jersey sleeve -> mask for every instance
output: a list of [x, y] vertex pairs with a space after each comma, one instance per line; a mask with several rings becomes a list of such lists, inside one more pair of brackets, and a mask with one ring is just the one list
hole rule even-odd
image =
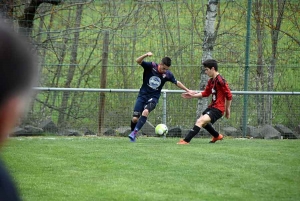
[[142, 61], [142, 63], [140, 65], [145, 69], [149, 69], [155, 66], [155, 63], [153, 62], [148, 62]]
[[208, 84], [206, 86], [205, 90], [201, 92], [203, 98], [204, 97], [209, 97], [207, 96], [211, 95], [212, 91], [211, 90], [211, 78], [208, 82]]
[[171, 83], [177, 84], [177, 81], [173, 74], [174, 73], [169, 72], [168, 79], [168, 81], [173, 82]]
[[224, 92], [226, 100], [232, 100], [232, 94], [228, 84], [224, 78], [220, 76], [218, 78], [218, 83], [219, 83], [221, 87], [223, 92]]
[[226, 84], [223, 86], [223, 89], [225, 93], [226, 100], [232, 100], [232, 94], [230, 89], [228, 83], [224, 83]]

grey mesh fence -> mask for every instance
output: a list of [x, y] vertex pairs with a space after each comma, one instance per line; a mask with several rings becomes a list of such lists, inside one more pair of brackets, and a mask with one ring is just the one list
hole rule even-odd
[[[49, 89], [48, 91], [44, 88], [43, 90], [39, 90], [30, 112], [27, 116], [23, 123], [42, 128], [51, 121], [53, 127], [46, 128], [45, 133], [51, 134], [68, 135], [70, 131], [76, 131], [81, 135], [105, 135], [122, 136], [118, 130], [130, 130], [130, 123], [134, 105], [138, 90], [126, 90], [118, 89], [99, 92], [99, 89], [72, 89], [72, 91], [65, 91], [66, 89]], [[285, 136], [285, 138], [294, 138], [298, 133], [297, 127], [299, 124], [300, 109], [299, 93], [288, 92], [279, 92], [275, 95], [266, 94], [262, 92], [256, 92], [259, 94], [248, 94], [249, 102], [248, 129], [264, 127], [267, 124], [274, 127], [281, 126], [290, 129], [295, 136]], [[196, 120], [197, 99], [193, 99], [189, 100], [181, 98], [181, 91], [164, 90], [158, 105], [154, 111], [149, 114], [148, 123], [154, 126], [161, 123], [165, 123], [171, 130], [177, 128], [181, 130], [171, 137], [183, 137], [194, 124]], [[243, 92], [235, 92], [234, 90], [230, 120], [224, 117], [215, 123], [215, 128], [220, 132], [227, 132], [226, 135], [234, 137], [252, 137], [251, 130], [247, 131], [247, 135], [243, 136], [242, 128], [243, 116]], [[257, 106], [261, 99], [268, 99], [271, 95], [273, 104], [271, 121], [265, 122], [269, 119], [265, 117], [269, 115], [269, 108], [262, 108]], [[61, 103], [66, 92], [67, 92], [68, 103], [65, 108], [61, 108]], [[105, 104], [103, 108], [99, 107], [99, 99], [105, 97]], [[141, 134], [150, 135], [154, 135], [154, 130], [150, 130], [153, 133], [141, 132]], [[99, 129], [100, 121], [103, 122], [100, 132]], [[260, 134], [257, 138], [264, 138], [264, 134]], [[102, 117], [98, 115], [103, 111]], [[111, 133], [104, 133], [109, 130]], [[268, 132], [273, 132], [273, 130], [268, 130]], [[209, 137], [204, 135], [203, 137]]]

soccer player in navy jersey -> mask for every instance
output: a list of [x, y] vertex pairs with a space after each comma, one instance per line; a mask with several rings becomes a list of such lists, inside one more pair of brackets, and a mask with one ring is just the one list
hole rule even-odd
[[149, 52], [137, 58], [136, 61], [139, 64], [144, 68], [143, 77], [143, 83], [139, 91], [134, 108], [133, 117], [131, 121], [131, 132], [128, 137], [129, 137], [131, 142], [135, 142], [137, 133], [142, 127], [145, 123], [149, 114], [156, 106], [160, 97], [162, 88], [167, 81], [174, 83], [178, 87], [186, 91], [187, 92], [192, 94], [192, 91], [185, 87], [180, 81], [176, 80], [174, 76], [170, 70], [171, 63], [171, 59], [168, 57], [164, 57], [159, 64], [152, 62], [144, 62], [144, 58], [152, 56], [152, 52]]
[[189, 132], [184, 139], [182, 139], [176, 144], [189, 144], [193, 137], [199, 132], [201, 128], [205, 128], [213, 137], [210, 143], [214, 143], [219, 140], [223, 140], [223, 135], [218, 133], [212, 126], [217, 120], [223, 116], [225, 111], [225, 118], [230, 118], [230, 108], [232, 99], [232, 95], [228, 84], [224, 78], [219, 74], [218, 69], [218, 64], [216, 60], [210, 59], [203, 62], [203, 66], [205, 67], [205, 72], [210, 78], [206, 87], [204, 91], [199, 93], [191, 93], [189, 92], [181, 94], [183, 98], [198, 98], [207, 97], [212, 94], [212, 102], [208, 107], [197, 120], [193, 128]]

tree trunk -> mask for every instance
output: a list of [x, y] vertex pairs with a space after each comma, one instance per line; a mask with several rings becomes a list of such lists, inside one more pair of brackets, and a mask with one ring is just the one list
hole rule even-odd
[[[103, 89], [106, 88], [107, 70], [108, 61], [108, 57], [109, 39], [109, 32], [105, 30], [103, 42], [102, 62], [101, 78], [100, 79], [101, 82], [99, 87]], [[104, 92], [100, 92], [99, 103], [99, 116], [98, 123], [99, 121], [98, 128], [98, 136], [102, 135], [102, 132], [104, 128], [104, 121], [105, 103], [105, 94]]]
[[4, 21], [7, 22], [11, 25], [12, 25], [13, 21], [13, 16], [14, 0], [2, 0], [2, 2], [0, 4], [0, 17], [6, 20]]
[[[80, 88], [81, 86], [82, 81], [83, 81], [85, 76], [89, 75], [91, 71], [95, 70], [95, 66], [88, 70], [85, 70], [88, 68], [88, 64], [90, 64], [91, 59], [94, 54], [94, 52], [96, 49], [98, 45], [99, 38], [101, 34], [101, 32], [99, 31], [96, 38], [93, 48], [88, 57], [82, 69], [80, 69], [80, 75], [78, 79], [77, 80], [76, 88]], [[67, 120], [66, 118], [67, 122], [71, 116], [72, 113], [76, 118], [79, 114], [80, 110], [73, 111], [74, 109], [74, 105], [77, 103], [75, 102], [80, 103], [84, 96], [84, 92], [80, 93], [77, 94], [79, 95], [74, 95], [71, 102], [67, 116]], [[80, 98], [79, 96], [80, 94]]]
[[[77, 64], [78, 64], [77, 59], [78, 41], [79, 43], [80, 30], [79, 30], [81, 22], [83, 9], [83, 5], [81, 4], [79, 5], [77, 5], [76, 18], [75, 25], [75, 29], [77, 29], [74, 34], [74, 42], [72, 46], [71, 53], [70, 64], [67, 76], [67, 79], [65, 83], [65, 88], [70, 88], [73, 77], [74, 76]], [[61, 108], [58, 119], [58, 125], [60, 126], [64, 125], [65, 115], [67, 108], [70, 92], [68, 91], [64, 91], [62, 97]]]
[[[256, 28], [257, 46], [257, 64], [256, 85], [256, 91], [263, 91], [265, 87], [265, 83], [263, 65], [264, 65], [263, 60], [264, 45], [263, 47], [264, 30], [263, 22], [264, 22], [262, 15], [262, 0], [255, 0], [254, 4], [254, 16], [256, 24]], [[264, 95], [257, 95], [256, 97], [257, 109], [257, 121], [258, 125], [264, 125], [266, 121], [266, 115], [265, 104]]]
[[181, 51], [179, 51], [181, 48], [181, 38], [180, 31], [181, 33], [180, 18], [180, 13], [179, 4], [180, 4], [177, 0], [176, 2], [176, 9], [177, 25], [177, 36], [178, 40], [177, 38], [178, 46], [178, 51], [180, 63], [178, 62], [176, 62], [178, 66], [181, 66], [183, 63], [183, 57]]
[[[216, 21], [218, 4], [220, 2], [217, 0], [209, 0], [207, 6], [206, 16], [205, 23], [204, 37], [202, 49], [203, 49], [202, 62], [208, 59], [212, 59], [213, 49], [216, 38], [215, 21]], [[200, 117], [202, 112], [207, 108], [208, 104], [208, 99], [206, 98], [202, 98], [198, 100], [197, 114], [196, 112], [197, 118], [199, 118]], [[204, 90], [206, 85], [208, 81], [208, 77], [205, 73], [203, 66], [201, 67], [200, 80], [200, 91]]]
[[[280, 30], [282, 20], [283, 20], [284, 11], [286, 0], [277, 0], [278, 7], [276, 8], [275, 8], [273, 0], [270, 0], [271, 15], [270, 16], [271, 36], [272, 48], [272, 52], [269, 69], [268, 76], [268, 91], [273, 91], [274, 89], [274, 74], [276, 65], [277, 55], [278, 38]], [[269, 94], [267, 101], [267, 111], [268, 116], [267, 118], [268, 122], [266, 123], [271, 124], [272, 124], [272, 112], [273, 96]], [[275, 14], [274, 16], [275, 9], [277, 10], [277, 14], [276, 25], [274, 22]]]
[[[141, 7], [141, 4], [138, 4], [138, 7], [134, 15], [134, 26], [133, 24], [134, 28], [133, 27], [134, 31], [134, 35], [132, 43], [131, 61], [131, 71], [132, 75], [134, 73], [134, 69], [136, 68], [132, 67], [136, 64], [135, 60], [136, 56], [136, 47], [138, 31], [138, 25], [139, 15]], [[124, 87], [127, 87], [127, 81], [123, 80], [125, 81], [124, 83]]]
[[61, 0], [31, 0], [31, 1], [28, 6], [24, 10], [24, 15], [20, 18], [18, 22], [19, 24], [19, 32], [26, 36], [30, 36], [33, 26], [34, 18], [37, 10], [40, 4], [45, 3], [49, 3], [55, 5], [57, 5], [61, 3]]
[[[67, 19], [69, 23], [67, 24], [65, 34], [66, 34], [64, 38], [63, 43], [61, 50], [60, 57], [57, 59], [59, 60], [58, 63], [57, 68], [52, 80], [51, 87], [59, 87], [59, 81], [61, 77], [62, 71], [62, 67], [66, 57], [67, 51], [67, 44], [68, 44], [70, 39], [69, 36], [69, 29], [71, 25], [71, 12], [69, 9], [68, 14], [68, 19]], [[56, 105], [55, 104], [57, 98], [61, 92], [57, 91], [53, 91], [52, 101], [52, 105]], [[50, 114], [52, 114], [53, 109], [51, 109]]]

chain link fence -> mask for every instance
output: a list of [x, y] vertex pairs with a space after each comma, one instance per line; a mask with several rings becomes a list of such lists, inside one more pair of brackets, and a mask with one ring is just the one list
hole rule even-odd
[[[105, 91], [100, 89], [70, 89], [40, 88], [33, 104], [32, 109], [26, 118], [23, 123], [43, 128], [51, 122], [51, 127], [46, 128], [46, 132], [54, 134], [64, 135], [68, 135], [70, 131], [76, 131], [79, 135], [102, 134], [107, 135], [126, 136], [130, 130], [130, 123], [137, 94], [138, 89], [127, 90], [117, 89], [106, 89]], [[173, 135], [169, 137], [181, 137], [185, 135], [189, 128], [193, 126], [196, 120], [197, 99], [193, 99], [189, 100], [181, 98], [179, 90], [164, 90], [158, 105], [154, 111], [149, 114], [148, 123], [154, 126], [161, 123], [165, 123], [170, 129], [180, 128], [182, 130]], [[273, 100], [272, 125], [275, 127], [279, 125], [290, 129], [295, 136], [298, 134], [300, 110], [299, 93], [285, 92], [278, 92], [274, 95], [270, 95], [272, 93], [256, 92], [259, 94], [249, 94], [249, 108], [248, 124], [249, 128], [257, 128], [261, 126], [260, 122], [261, 115], [267, 111], [258, 111], [257, 106], [258, 99], [272, 96]], [[248, 130], [247, 136], [242, 136], [243, 108], [243, 104], [244, 92], [233, 91], [233, 98], [230, 119], [223, 118], [216, 122], [214, 126], [220, 132], [226, 132], [226, 129], [234, 133], [227, 133], [227, 135], [237, 137], [252, 137]], [[62, 114], [60, 103], [63, 98], [63, 92], [69, 91], [69, 99], [72, 100]], [[99, 100], [101, 96], [106, 98], [104, 108], [100, 108]], [[153, 130], [149, 132], [142, 132], [146, 135], [150, 136], [154, 135]], [[100, 121], [104, 123], [99, 131]], [[103, 110], [103, 116], [99, 115]]]

